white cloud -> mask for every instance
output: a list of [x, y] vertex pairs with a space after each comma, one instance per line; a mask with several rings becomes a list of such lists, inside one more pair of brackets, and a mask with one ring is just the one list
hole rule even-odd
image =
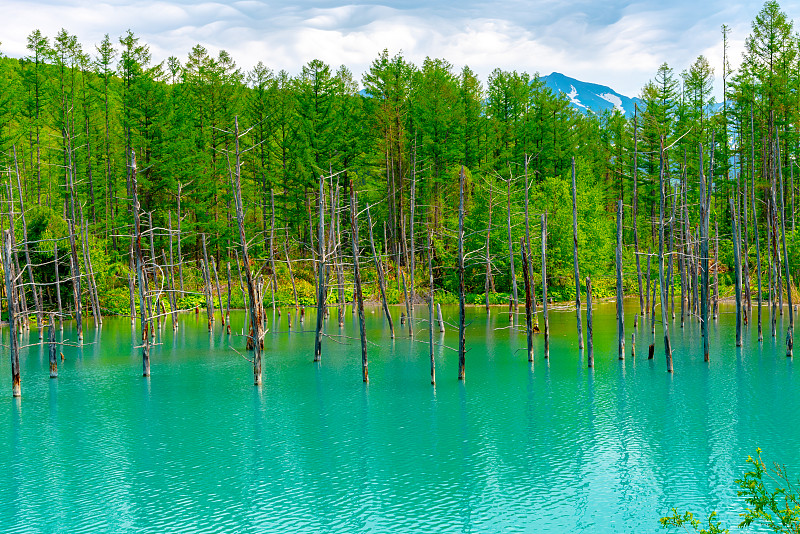
[[547, 74], [555, 70], [586, 81], [608, 85], [626, 95], [634, 96], [665, 60], [679, 73], [700, 54], [706, 54], [721, 80], [722, 49], [720, 27], [724, 22], [732, 26], [731, 64], [738, 64], [750, 21], [761, 7], [761, 2], [731, 5], [722, 0], [703, 2], [610, 1], [568, 0], [563, 2], [514, 0], [466, 0], [456, 3], [444, 0], [348, 4], [334, 1], [267, 2], [260, 0], [190, 2], [186, 0], [107, 0], [98, 4], [85, 1], [4, 0], [2, 52], [16, 57], [26, 55], [26, 37], [36, 27], [51, 37], [62, 27], [77, 35], [87, 52], [108, 32], [115, 40], [129, 28], [149, 46], [156, 62], [173, 54], [184, 59], [193, 45], [199, 43], [214, 53], [225, 48], [244, 69], [262, 61], [273, 69], [285, 69], [294, 74], [311, 59], [320, 58], [335, 67], [344, 63], [359, 76], [385, 47], [393, 54], [401, 50], [407, 59], [419, 64], [426, 56], [447, 58], [457, 68], [467, 64], [485, 80], [494, 67]]

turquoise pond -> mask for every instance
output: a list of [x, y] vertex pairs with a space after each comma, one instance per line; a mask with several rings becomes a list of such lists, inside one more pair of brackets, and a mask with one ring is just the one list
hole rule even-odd
[[[778, 320], [778, 337], [756, 342], [755, 326], [746, 328], [744, 347], [735, 349], [732, 309], [724, 307], [711, 332], [711, 363], [703, 363], [698, 322], [671, 322], [676, 372], [668, 375], [658, 327], [655, 359], [647, 360], [648, 328], [638, 326], [636, 359], [630, 358], [630, 336], [636, 302], [626, 312], [626, 360], [617, 360], [614, 304], [595, 306], [595, 370], [587, 370], [585, 354], [577, 350], [574, 311], [552, 311], [550, 360], [542, 358], [543, 338], [535, 336], [535, 365], [526, 362], [524, 332], [510, 327], [506, 311], [468, 309], [466, 382], [457, 381], [457, 352], [436, 346], [437, 385], [430, 386], [427, 323], [417, 320], [415, 341], [397, 324], [398, 338], [391, 340], [379, 307], [367, 310], [370, 384], [362, 384], [358, 327], [348, 307], [344, 329], [328, 319], [324, 338], [321, 364], [312, 363], [314, 311], [287, 333], [286, 312], [265, 336], [264, 386], [253, 387], [251, 365], [242, 358], [244, 313], [233, 316], [234, 336], [225, 335], [219, 320], [210, 334], [203, 315], [181, 314], [175, 335], [167, 322], [152, 353], [152, 377], [141, 377], [141, 358], [129, 320], [109, 318], [99, 330], [89, 324], [83, 347], [65, 347], [58, 380], [48, 379], [47, 347], [38, 345], [38, 332], [32, 328], [21, 355], [22, 399], [13, 399], [7, 348], [0, 380], [0, 416], [5, 436], [0, 447], [0, 529], [4, 532], [412, 532], [659, 533], [658, 519], [674, 507], [704, 514], [716, 509], [727, 524], [736, 524], [741, 506], [734, 482], [759, 446], [767, 462], [782, 461], [796, 476], [800, 470], [800, 375], [783, 352], [787, 315]], [[457, 330], [451, 327], [436, 342], [457, 348]], [[445, 320], [456, 323], [457, 308], [445, 307]], [[65, 324], [64, 339], [74, 338], [74, 325]], [[7, 347], [7, 326], [1, 332]]]

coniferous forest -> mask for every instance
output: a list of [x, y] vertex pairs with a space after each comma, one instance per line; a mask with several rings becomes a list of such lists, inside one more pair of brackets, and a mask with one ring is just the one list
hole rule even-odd
[[[534, 311], [542, 296], [542, 270], [547, 271], [547, 298], [564, 302], [575, 298], [573, 243], [582, 277], [591, 276], [595, 297], [611, 297], [616, 291], [617, 202], [622, 201], [620, 258], [624, 293], [640, 295], [643, 313], [653, 297], [660, 264], [667, 266], [667, 285], [691, 308], [700, 281], [703, 235], [720, 299], [734, 296], [737, 265], [742, 268], [743, 297], [749, 314], [760, 283], [763, 300], [782, 299], [800, 267], [796, 242], [796, 157], [800, 149], [800, 44], [791, 18], [772, 0], [756, 15], [739, 68], [732, 69], [726, 26], [719, 35], [726, 61], [714, 66], [703, 56], [682, 70], [663, 63], [642, 90], [636, 114], [579, 112], [545, 86], [536, 72], [495, 70], [483, 81], [471, 70], [434, 57], [417, 64], [384, 50], [359, 80], [348, 68], [313, 60], [292, 74], [260, 63], [246, 71], [224, 50], [215, 55], [199, 44], [186, 56], [154, 62], [148, 44], [132, 33], [84, 44], [65, 29], [51, 36], [31, 31], [25, 58], [0, 58], [0, 174], [3, 184], [3, 228], [13, 225], [23, 308], [50, 310], [79, 290], [86, 307], [107, 314], [131, 314], [134, 281], [134, 195], [138, 201], [146, 282], [166, 285], [169, 270], [181, 297], [161, 306], [192, 308], [224, 293], [230, 261], [234, 288], [241, 263], [234, 181], [240, 179], [244, 229], [254, 275], [265, 277], [264, 305], [313, 305], [317, 300], [317, 272], [321, 253], [331, 272], [325, 300], [353, 299], [350, 186], [356, 195], [364, 297], [381, 300], [376, 265], [381, 264], [387, 302], [405, 302], [428, 294], [431, 280], [439, 301], [455, 301], [459, 289], [458, 226], [460, 181], [464, 191], [464, 283], [467, 303], [504, 304], [524, 300], [521, 243], [528, 248]], [[537, 251], [542, 213], [547, 221], [545, 262]], [[576, 185], [577, 238], [573, 241], [573, 171]], [[234, 306], [246, 305], [244, 285], [233, 294]], [[77, 239], [75, 260], [69, 258], [69, 233]], [[721, 86], [724, 97], [717, 102], [711, 92]], [[84, 285], [63, 281], [78, 273]], [[666, 231], [659, 256], [659, 229]]]

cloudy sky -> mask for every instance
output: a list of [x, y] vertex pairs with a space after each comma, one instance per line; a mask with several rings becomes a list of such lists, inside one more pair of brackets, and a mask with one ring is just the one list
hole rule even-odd
[[[426, 56], [447, 58], [457, 69], [467, 64], [485, 80], [494, 67], [547, 74], [555, 70], [582, 80], [608, 85], [626, 95], [635, 96], [663, 61], [680, 73], [701, 53], [708, 57], [720, 78], [722, 59], [721, 24], [730, 26], [732, 64], [737, 66], [751, 22], [763, 4], [759, 1], [735, 2], [720, 0], [627, 1], [563, 0], [559, 1], [527, 0], [428, 0], [368, 0], [349, 3], [342, 0], [225, 0], [201, 2], [182, 0], [1, 0], [0, 53], [17, 58], [26, 54], [26, 36], [36, 28], [51, 37], [62, 27], [79, 38], [85, 50], [92, 50], [106, 32], [116, 39], [129, 28], [148, 45], [157, 62], [173, 54], [183, 59], [194, 44], [200, 43], [213, 52], [224, 49], [231, 53], [239, 66], [248, 70], [260, 60], [274, 70], [284, 69], [296, 74], [303, 64], [317, 57], [334, 66], [345, 64], [359, 77], [384, 47], [392, 54], [401, 51], [407, 59], [419, 64]], [[800, 16], [800, 0], [780, 3], [791, 18]]]

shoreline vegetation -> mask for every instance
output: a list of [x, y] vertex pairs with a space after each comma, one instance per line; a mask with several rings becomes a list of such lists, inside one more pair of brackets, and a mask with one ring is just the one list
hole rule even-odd
[[[0, 58], [0, 229], [3, 233], [2, 313], [13, 324], [49, 333], [52, 377], [58, 376], [53, 329], [67, 318], [74, 319], [80, 344], [87, 316], [98, 327], [104, 315], [126, 315], [141, 328], [143, 375], [149, 376], [149, 348], [165, 324], [177, 328], [176, 311], [205, 309], [209, 330], [217, 320], [230, 329], [227, 313], [233, 306], [247, 309], [255, 385], [260, 384], [263, 337], [270, 309], [317, 307], [315, 362], [324, 353], [323, 317], [336, 313], [342, 325], [346, 304], [359, 310], [364, 381], [368, 381], [363, 302], [380, 302], [395, 336], [389, 304], [403, 304], [409, 335], [424, 303], [431, 326], [442, 303], [459, 303], [459, 379], [464, 379], [466, 344], [465, 306], [508, 306], [509, 320], [527, 331], [529, 361], [534, 359], [530, 333], [541, 329], [549, 357], [549, 311], [555, 302], [575, 302], [577, 347], [583, 349], [581, 310], [602, 298], [616, 301], [619, 357], [626, 357], [623, 297], [635, 294], [640, 304], [632, 322], [650, 322], [649, 357], [655, 357], [656, 323], [661, 323], [667, 371], [673, 372], [668, 315], [700, 323], [707, 361], [710, 329], [721, 299], [735, 299], [738, 347], [744, 326], [778, 337], [776, 317], [790, 309], [785, 352], [791, 357], [800, 250], [797, 245], [795, 173], [800, 146], [800, 74], [795, 67], [800, 49], [792, 21], [775, 1], [767, 1], [755, 17], [739, 69], [732, 70], [728, 56], [729, 28], [722, 26], [723, 64], [716, 70], [703, 55], [678, 74], [665, 62], [642, 90], [634, 116], [575, 111], [565, 95], [551, 92], [537, 74], [497, 69], [484, 82], [466, 66], [459, 70], [444, 59], [428, 58], [416, 66], [399, 54], [380, 53], [359, 82], [345, 65], [336, 69], [315, 59], [294, 75], [262, 65], [243, 71], [224, 50], [215, 56], [199, 44], [187, 56], [154, 63], [148, 45], [131, 33], [87, 47], [63, 29], [50, 39], [37, 30], [30, 33], [26, 58]], [[17, 327], [9, 330], [14, 395], [19, 395]], [[591, 311], [587, 316], [588, 361], [593, 362]], [[718, 103], [712, 96], [713, 83], [721, 78], [724, 99]], [[431, 335], [431, 380], [436, 381]]]

